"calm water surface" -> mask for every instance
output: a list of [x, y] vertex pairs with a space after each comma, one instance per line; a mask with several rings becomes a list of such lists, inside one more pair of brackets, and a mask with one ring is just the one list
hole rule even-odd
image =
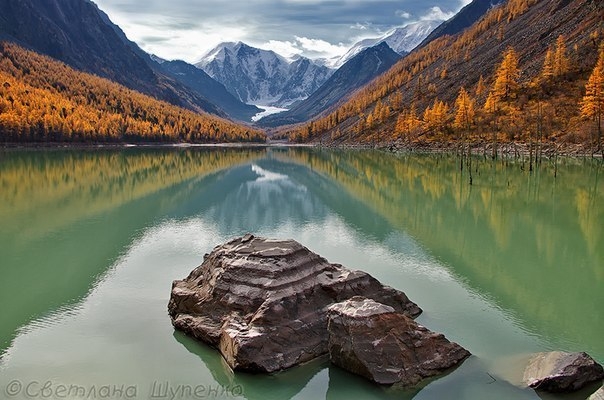
[[[556, 178], [549, 162], [530, 175], [524, 163], [475, 159], [473, 187], [453, 156], [393, 155], [368, 151], [327, 151], [304, 149], [221, 149], [160, 149], [13, 151], [0, 153], [0, 379], [0, 398], [134, 398], [361, 399], [496, 399], [585, 399], [594, 388], [571, 397], [548, 397], [518, 386], [523, 360], [532, 352], [549, 350], [586, 351], [604, 363], [604, 167], [595, 160], [560, 160]], [[248, 232], [266, 236], [294, 238], [334, 262], [370, 272], [381, 281], [404, 291], [425, 310], [417, 321], [470, 349], [474, 355], [456, 370], [413, 391], [377, 387], [333, 366], [323, 359], [267, 377], [230, 372], [216, 351], [173, 331], [166, 309], [172, 280], [185, 277], [215, 245]]]

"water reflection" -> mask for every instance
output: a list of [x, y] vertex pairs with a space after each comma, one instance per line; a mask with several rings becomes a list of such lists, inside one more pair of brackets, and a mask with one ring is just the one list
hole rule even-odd
[[207, 347], [179, 332], [175, 332], [174, 337], [179, 342], [191, 353], [199, 357], [211, 373], [214, 379], [220, 386], [228, 388], [238, 387], [247, 399], [256, 399], [277, 400], [293, 398], [304, 389], [315, 376], [325, 369], [329, 360], [323, 359], [314, 360], [299, 368], [293, 369], [284, 373], [279, 373], [268, 375], [257, 375], [242, 373], [235, 374], [221, 357], [216, 356], [216, 351]]
[[494, 299], [502, 308], [512, 310], [541, 335], [551, 336], [561, 346], [592, 351], [599, 357], [604, 357], [598, 338], [604, 329], [604, 316], [600, 311], [604, 298], [604, 246], [599, 245], [604, 236], [604, 183], [600, 178], [602, 167], [598, 160], [564, 160], [554, 179], [553, 165], [545, 164], [531, 175], [523, 167], [522, 162], [475, 160], [474, 185], [470, 187], [465, 176], [460, 172], [454, 156], [396, 156], [374, 152], [310, 152], [297, 150], [286, 156], [312, 168], [337, 182], [348, 192], [383, 217], [396, 229], [409, 233], [472, 287]]
[[[404, 398], [428, 399], [441, 398], [538, 398], [534, 391], [514, 386], [504, 362], [505, 356], [549, 349], [588, 350], [602, 362], [604, 353], [599, 334], [604, 330], [601, 312], [604, 252], [598, 242], [603, 236], [601, 167], [588, 161], [569, 161], [559, 167], [557, 180], [547, 165], [531, 176], [516, 164], [475, 161], [474, 187], [469, 187], [454, 158], [443, 156], [395, 156], [373, 151], [243, 150], [210, 151], [56, 152], [3, 154], [0, 163], [0, 216], [7, 222], [0, 227], [1, 263], [0, 293], [8, 311], [1, 316], [0, 331], [8, 349], [0, 361], [0, 387], [11, 379], [49, 379], [85, 385], [121, 382], [138, 385], [144, 398], [153, 382], [231, 386], [242, 385], [244, 398]], [[331, 261], [367, 271], [388, 284], [403, 290], [426, 310], [419, 322], [466, 346], [475, 356], [449, 375], [409, 392], [373, 386], [319, 360], [283, 373], [261, 377], [230, 372], [216, 351], [173, 332], [166, 310], [171, 280], [186, 276], [216, 244], [246, 232], [297, 239]], [[37, 184], [17, 185], [29, 179]]]
[[20, 151], [0, 153], [0, 268], [0, 299], [3, 304], [11, 304], [0, 315], [0, 353], [10, 342], [17, 328], [32, 319], [70, 303], [75, 303], [87, 293], [91, 285], [131, 243], [141, 230], [175, 210], [202, 178], [228, 168], [262, 157], [265, 151], [244, 149], [226, 151], [194, 150], [129, 150], [68, 151]]
[[[229, 191], [224, 193], [220, 202], [212, 204], [207, 212], [207, 216], [216, 222], [226, 232], [256, 232], [260, 230], [274, 229], [281, 224], [300, 224], [318, 217], [323, 218], [327, 212], [326, 208], [317, 197], [310, 194], [306, 186], [294, 180], [289, 176], [275, 171], [281, 167], [271, 160], [260, 160], [253, 164], [232, 170], [224, 176], [219, 185], [229, 186]], [[297, 169], [304, 169], [298, 166]], [[233, 185], [228, 184], [233, 181]]]

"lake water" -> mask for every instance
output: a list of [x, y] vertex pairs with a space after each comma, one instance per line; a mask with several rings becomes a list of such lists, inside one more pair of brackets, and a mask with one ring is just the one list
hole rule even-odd
[[[566, 397], [545, 396], [517, 385], [523, 361], [531, 352], [552, 350], [587, 351], [602, 364], [604, 360], [604, 166], [598, 161], [587, 159], [559, 159], [556, 179], [550, 160], [530, 174], [526, 162], [475, 158], [473, 186], [453, 155], [395, 155], [370, 151], [334, 151], [292, 148], [232, 148], [134, 149], [10, 151], [0, 153], [0, 374], [0, 398], [104, 398], [171, 399], [210, 398], [287, 399], [381, 399], [582, 399], [596, 388]], [[216, 351], [173, 331], [166, 309], [172, 280], [184, 278], [215, 245], [248, 232], [269, 237], [294, 238], [331, 261], [367, 271], [384, 283], [404, 291], [425, 310], [417, 321], [459, 343], [474, 353], [461, 367], [414, 390], [378, 387], [333, 366], [324, 358], [271, 376], [232, 374]]]

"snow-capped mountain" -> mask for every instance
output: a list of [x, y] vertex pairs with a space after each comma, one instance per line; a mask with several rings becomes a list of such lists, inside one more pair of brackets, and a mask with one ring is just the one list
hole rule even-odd
[[384, 41], [375, 46], [365, 49], [355, 56], [341, 67], [316, 91], [309, 98], [293, 105], [288, 111], [263, 118], [259, 122], [261, 126], [272, 127], [306, 121], [320, 114], [341, 100], [346, 98], [357, 89], [391, 68], [402, 56], [394, 52]]
[[234, 95], [245, 103], [281, 107], [287, 107], [297, 100], [305, 99], [326, 81], [334, 71], [323, 65], [319, 65], [304, 57], [299, 57], [294, 60], [288, 60], [272, 51], [258, 49], [239, 42], [237, 43], [222, 43], [202, 57], [196, 65], [222, 84]]
[[408, 53], [421, 43], [432, 31], [444, 22], [440, 20], [426, 20], [412, 23], [402, 27], [392, 29], [382, 36], [377, 38], [369, 38], [358, 42], [350, 48], [350, 50], [339, 59], [335, 66], [339, 67], [365, 49], [372, 47], [382, 42], [386, 42], [392, 50], [400, 54], [404, 55]]

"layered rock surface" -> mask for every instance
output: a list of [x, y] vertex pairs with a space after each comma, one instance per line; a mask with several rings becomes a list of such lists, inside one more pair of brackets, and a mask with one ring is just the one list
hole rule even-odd
[[188, 334], [219, 349], [232, 369], [254, 372], [270, 372], [290, 367], [328, 353], [328, 307], [356, 296], [362, 296], [391, 307], [393, 311], [412, 317], [419, 315], [422, 310], [402, 292], [383, 285], [367, 273], [349, 270], [338, 264], [332, 264], [293, 240], [271, 240], [247, 235], [216, 247], [186, 279], [174, 281], [168, 309], [174, 326]]
[[535, 389], [550, 392], [569, 392], [578, 390], [593, 382], [604, 380], [604, 368], [585, 352], [571, 353], [556, 351], [555, 352], [537, 353], [532, 357], [527, 366], [524, 373], [524, 380], [527, 385]]
[[397, 312], [391, 307], [366, 298], [356, 297], [330, 307], [328, 328], [329, 332], [329, 342], [328, 346], [331, 360], [336, 365], [381, 384], [400, 384], [404, 386], [413, 386], [425, 378], [436, 376], [461, 362], [471, 354], [459, 345], [448, 340], [442, 334], [434, 333], [406, 316]]

